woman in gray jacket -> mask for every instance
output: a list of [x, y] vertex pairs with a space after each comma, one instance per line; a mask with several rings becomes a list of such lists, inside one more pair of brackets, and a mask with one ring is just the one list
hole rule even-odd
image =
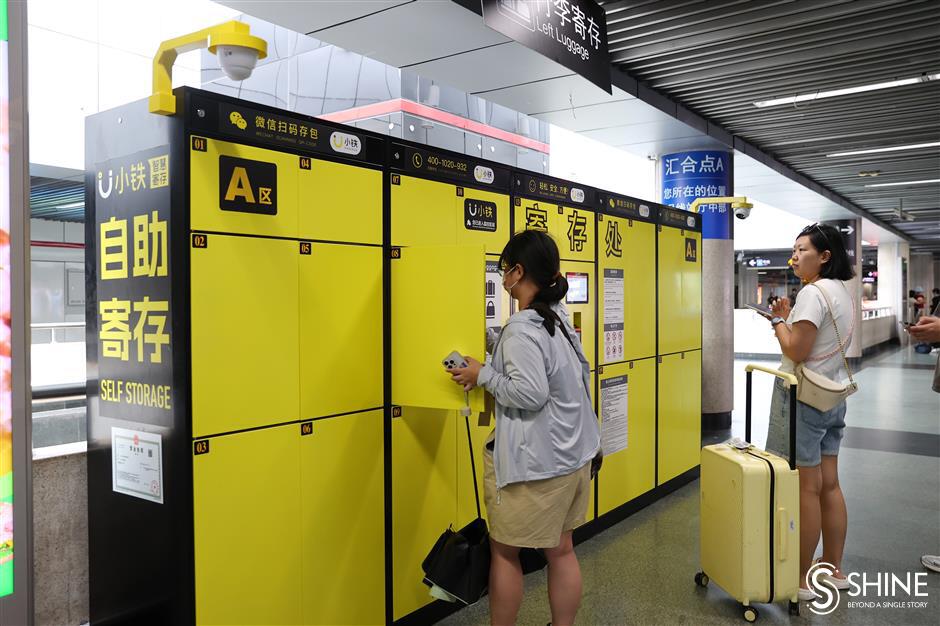
[[489, 586], [491, 624], [502, 626], [514, 624], [523, 597], [523, 577], [519, 557], [520, 548], [542, 548], [548, 561], [548, 583], [552, 622], [556, 626], [572, 625], [581, 600], [581, 573], [572, 542], [572, 530], [585, 521], [592, 477], [600, 463], [600, 432], [590, 397], [590, 368], [562, 301], [569, 287], [561, 273], [558, 247], [550, 236], [540, 231], [524, 231], [513, 236], [504, 248], [500, 260], [504, 288], [518, 303], [518, 310], [506, 323], [490, 362], [484, 365], [466, 356], [467, 368], [451, 370], [454, 381], [467, 389], [480, 384], [495, 400], [495, 429], [486, 442], [484, 452], [484, 493], [489, 522], [492, 555]]

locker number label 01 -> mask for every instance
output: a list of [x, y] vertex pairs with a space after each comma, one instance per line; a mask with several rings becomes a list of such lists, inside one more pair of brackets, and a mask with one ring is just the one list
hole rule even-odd
[[310, 421], [300, 423], [301, 431], [301, 436], [308, 436], [313, 434], [313, 423], [314, 422]]
[[219, 168], [220, 208], [225, 211], [233, 211], [273, 216], [277, 214], [277, 165], [271, 163], [226, 156], [219, 156]]
[[192, 234], [192, 248], [204, 249], [208, 247], [208, 236], [204, 234]]
[[488, 232], [496, 232], [497, 228], [497, 205], [493, 202], [478, 200], [470, 198], [465, 198], [464, 203], [464, 222], [466, 230], [472, 230]]
[[207, 152], [207, 139], [203, 137], [195, 136], [191, 136], [191, 146], [193, 151]]
[[201, 455], [209, 453], [209, 440], [200, 440], [193, 443], [194, 449], [194, 455]]
[[693, 238], [685, 238], [685, 260], [689, 262], [697, 262], [697, 240]]

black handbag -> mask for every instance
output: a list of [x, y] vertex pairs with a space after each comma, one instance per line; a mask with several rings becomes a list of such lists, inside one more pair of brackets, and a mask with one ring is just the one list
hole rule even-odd
[[422, 568], [425, 574], [423, 582], [430, 587], [437, 587], [458, 600], [469, 605], [479, 600], [487, 590], [491, 557], [488, 530], [486, 522], [481, 515], [480, 503], [469, 418], [466, 417], [466, 424], [477, 513], [477, 518], [458, 531], [454, 531], [451, 526], [442, 533], [422, 563]]

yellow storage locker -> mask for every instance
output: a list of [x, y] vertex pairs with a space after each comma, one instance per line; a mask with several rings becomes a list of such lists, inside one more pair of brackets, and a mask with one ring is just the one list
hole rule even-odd
[[246, 234], [264, 236], [297, 237], [298, 221], [298, 196], [297, 179], [301, 159], [296, 155], [235, 143], [193, 136], [191, 140], [190, 218], [192, 230]]
[[298, 175], [299, 198], [298, 203], [298, 237], [303, 238], [331, 241], [372, 244], [382, 244], [382, 221], [383, 203], [382, 170], [302, 157], [311, 169], [301, 168]]
[[[421, 563], [441, 533], [450, 525], [456, 526], [457, 518], [456, 470], [458, 425], [462, 427], [454, 411], [423, 409], [404, 407], [401, 417], [392, 418], [392, 498], [393, 612], [395, 621], [431, 602], [427, 587], [422, 583], [423, 573]], [[463, 429], [459, 433], [465, 437]]]
[[196, 623], [208, 625], [255, 624], [303, 624], [301, 608], [302, 589], [300, 436], [299, 427], [294, 424], [196, 441], [193, 459], [193, 481]]
[[[485, 310], [485, 258], [482, 246], [446, 246], [401, 248], [399, 257], [391, 260], [392, 292], [392, 402], [397, 405], [460, 410], [466, 403], [464, 392], [453, 382], [442, 366], [443, 359], [452, 351], [480, 358], [485, 349], [483, 317]], [[477, 412], [483, 409], [482, 390], [476, 389], [470, 393], [471, 407]]]
[[390, 213], [392, 246], [424, 246], [455, 244], [458, 220], [457, 212], [453, 208], [457, 200], [455, 185], [408, 176], [393, 174], [393, 180], [397, 180], [398, 184], [391, 184], [391, 202]]
[[658, 483], [662, 484], [699, 464], [701, 444], [701, 350], [660, 356], [659, 381], [658, 452], [659, 456]]
[[667, 226], [659, 226], [659, 288], [658, 293], [659, 315], [659, 354], [668, 354], [702, 348], [701, 329], [702, 318], [701, 297], [702, 292], [701, 275], [701, 233]]
[[[383, 411], [370, 411], [309, 422], [293, 426], [300, 436], [301, 553], [303, 566], [302, 587], [302, 611], [304, 624], [382, 624], [385, 618], [384, 507]], [[407, 483], [411, 479], [399, 477]]]
[[[599, 363], [604, 364], [655, 357], [656, 300], [655, 247], [656, 229], [655, 224], [602, 214], [598, 223], [598, 279], [599, 329], [601, 329]], [[619, 316], [611, 315], [612, 320], [607, 321], [607, 309], [615, 304], [622, 299], [622, 309]]]
[[298, 420], [298, 267], [299, 247], [296, 241], [217, 235], [193, 235], [193, 241], [205, 246], [191, 248], [192, 416], [193, 437], [199, 437]]
[[299, 334], [300, 418], [306, 419], [376, 408], [383, 405], [383, 301], [382, 248], [355, 245], [311, 244], [305, 242], [309, 254], [299, 254]]
[[[598, 513], [602, 515], [655, 488], [655, 358], [603, 367], [598, 402], [602, 433], [608, 442], [610, 435], [622, 433], [621, 412], [626, 404], [627, 439], [625, 448], [615, 452], [605, 451], [603, 468], [598, 478]], [[626, 398], [621, 398], [624, 392], [622, 377], [626, 377]], [[605, 425], [605, 420], [612, 417], [614, 421]]]

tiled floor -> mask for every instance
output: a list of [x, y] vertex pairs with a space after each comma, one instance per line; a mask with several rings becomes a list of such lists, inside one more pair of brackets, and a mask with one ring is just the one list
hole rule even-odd
[[[922, 355], [905, 348], [866, 362], [856, 377], [861, 390], [849, 400], [846, 440], [840, 455], [840, 476], [849, 512], [849, 527], [843, 571], [865, 573], [870, 581], [880, 572], [902, 576], [926, 572], [919, 560], [922, 553], [940, 554], [940, 437], [940, 395], [930, 390], [933, 371], [919, 366], [936, 364], [937, 354]], [[698, 482], [695, 482], [577, 547], [584, 578], [584, 596], [578, 623], [586, 625], [650, 624], [744, 624], [737, 603], [714, 584], [706, 590], [696, 588], [692, 579], [699, 566]], [[863, 598], [867, 601], [928, 601], [927, 608], [849, 608], [847, 602], [864, 600], [843, 595], [840, 607], [827, 616], [813, 615], [804, 603], [801, 618], [790, 618], [784, 605], [760, 605], [760, 624], [802, 623], [829, 624], [940, 624], [940, 574], [925, 575], [928, 597]], [[519, 624], [543, 625], [550, 621], [545, 571], [528, 576]], [[766, 438], [771, 382], [770, 375], [755, 374], [753, 439], [760, 444]], [[744, 436], [744, 362], [736, 362], [733, 434]], [[442, 621], [451, 626], [488, 624], [486, 599]]]

